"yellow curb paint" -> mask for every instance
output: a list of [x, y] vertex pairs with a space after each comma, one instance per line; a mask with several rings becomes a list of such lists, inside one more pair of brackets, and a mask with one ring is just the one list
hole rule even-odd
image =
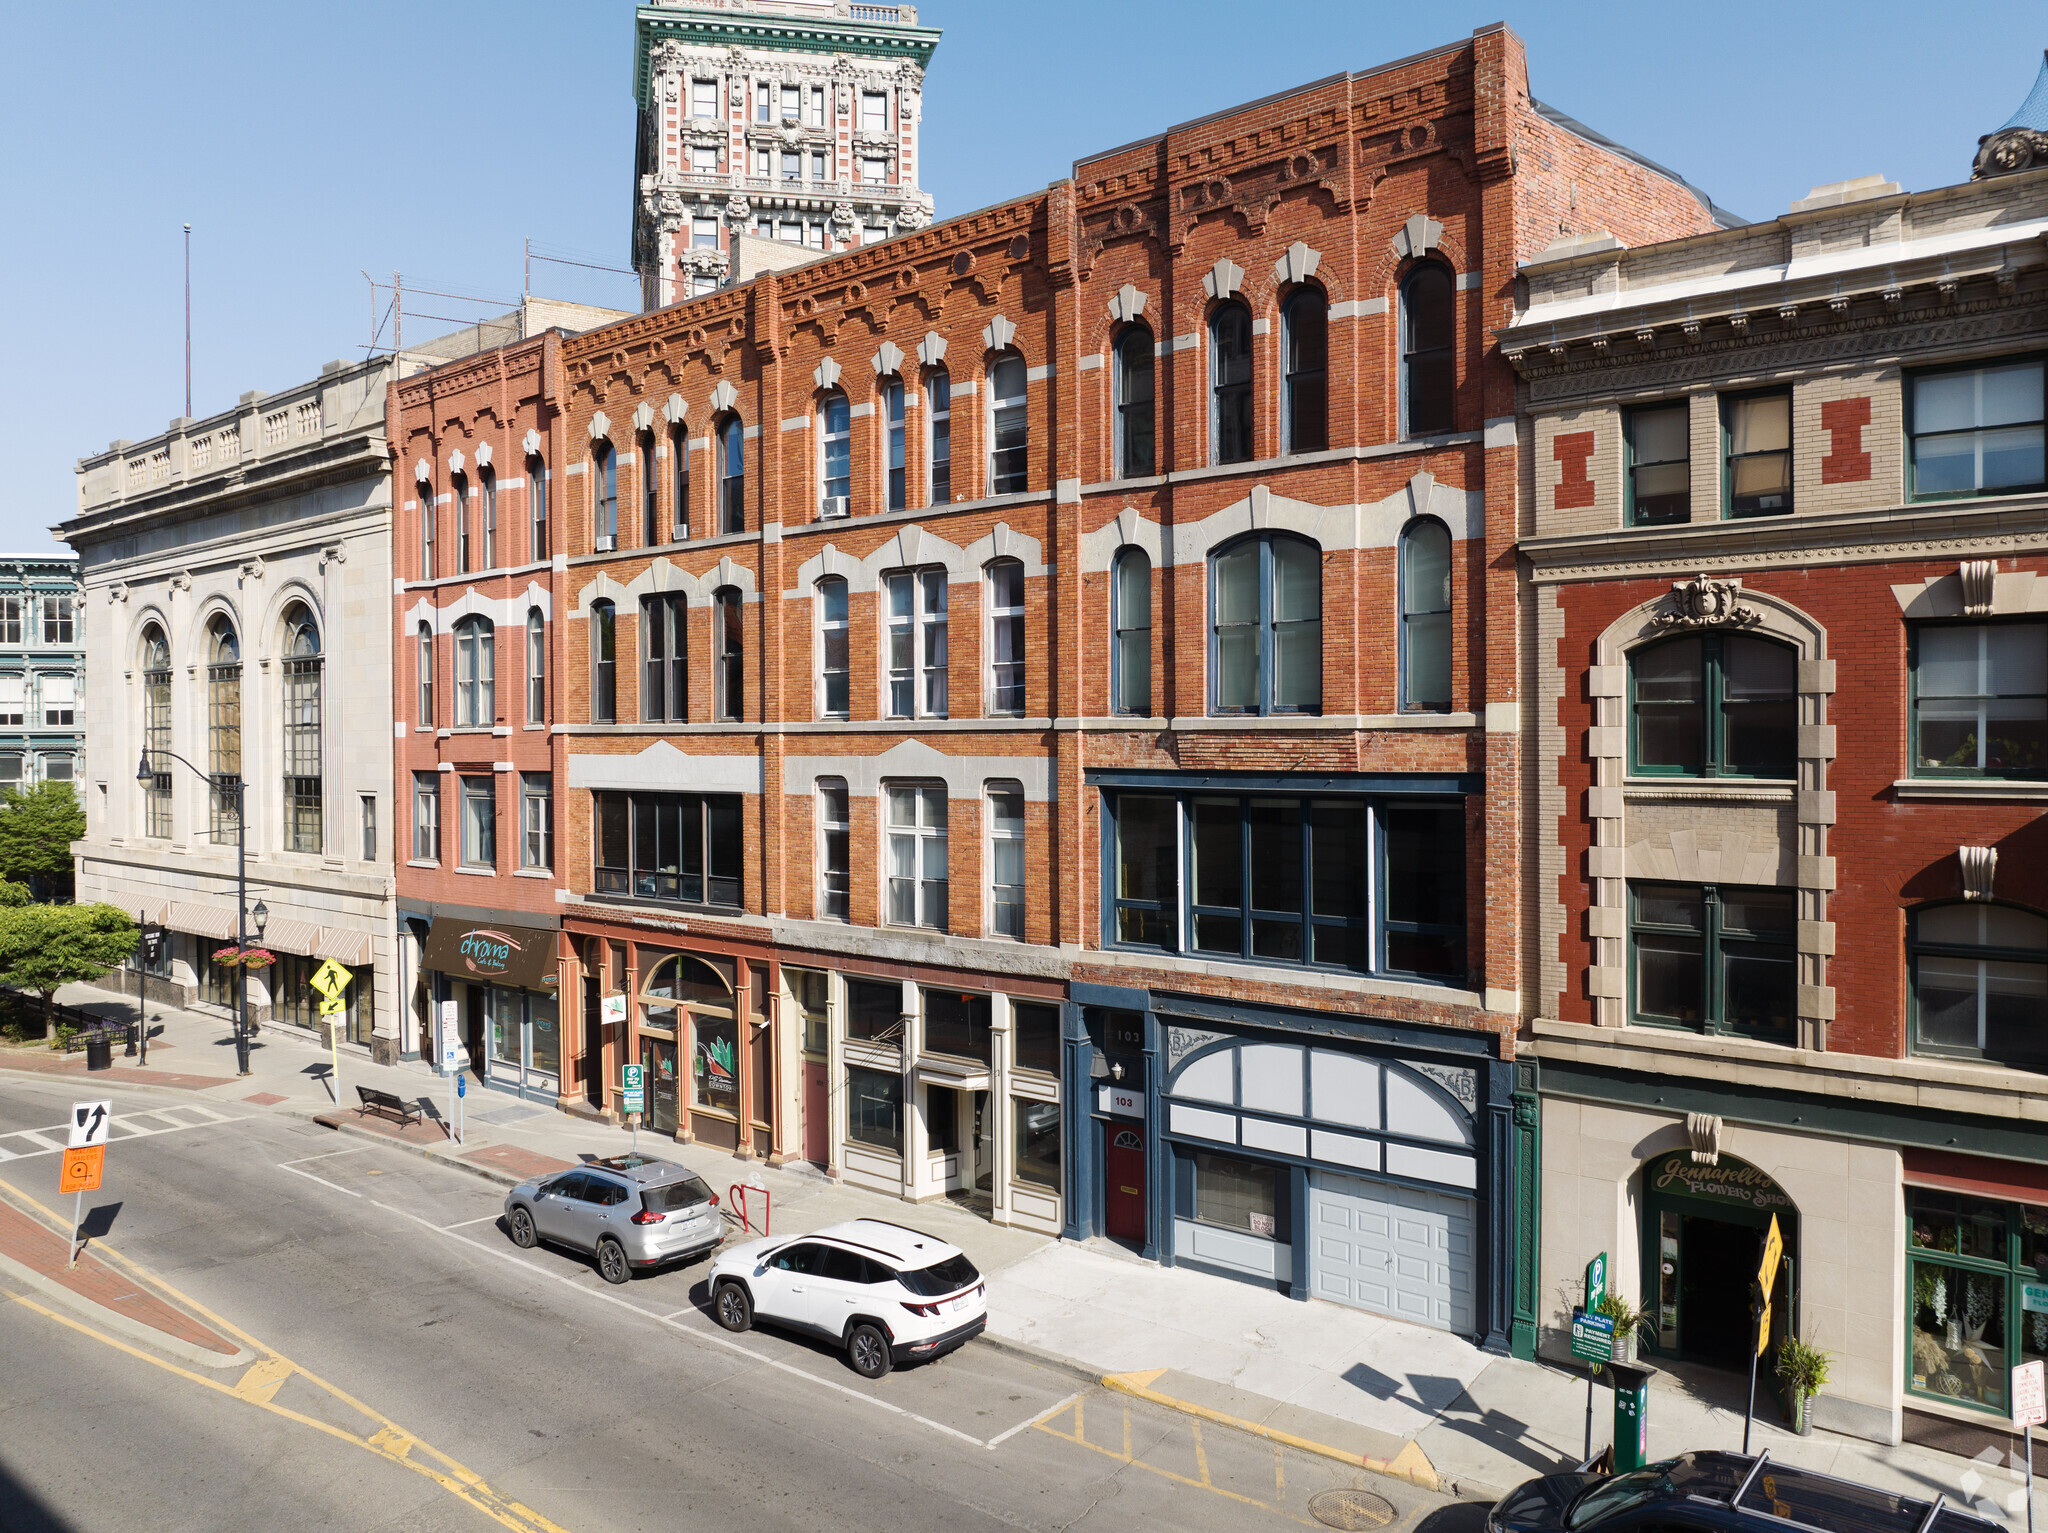
[[291, 1363], [281, 1357], [271, 1356], [259, 1359], [246, 1370], [233, 1392], [239, 1398], [252, 1403], [267, 1404], [273, 1400], [283, 1384], [295, 1370]]
[[1403, 1480], [1433, 1491], [1442, 1489], [1442, 1480], [1416, 1442], [1408, 1440], [1392, 1460], [1384, 1460], [1300, 1437], [1150, 1388], [1168, 1369], [1105, 1375], [1101, 1381], [1104, 1386], [1201, 1419], [1225, 1425], [1274, 1442]]

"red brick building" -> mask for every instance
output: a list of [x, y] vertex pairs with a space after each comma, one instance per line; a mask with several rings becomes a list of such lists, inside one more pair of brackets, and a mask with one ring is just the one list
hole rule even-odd
[[1660, 1356], [1740, 1370], [1754, 1341], [1745, 1287], [1773, 1217], [1792, 1260], [1772, 1305], [1772, 1345], [1789, 1330], [1837, 1355], [1816, 1420], [1881, 1440], [2005, 1431], [2007, 1366], [2048, 1352], [2048, 1139], [2041, 1134], [2048, 998], [2048, 868], [2039, 813], [2048, 767], [2048, 553], [2043, 442], [2048, 174], [2037, 168], [1908, 196], [1878, 176], [1818, 188], [1779, 219], [1658, 245], [1591, 227], [1525, 266], [1529, 306], [1500, 332], [1528, 409], [1534, 506], [1520, 550], [1530, 572], [1523, 660], [1535, 761], [1529, 874], [1532, 1062], [1542, 1086], [1542, 1316], [1546, 1346], [1561, 1352], [1578, 1273], [1597, 1250], [1613, 1252], [1611, 1285], [1642, 1303]]
[[[1148, 1254], [1505, 1342], [1509, 1316], [1512, 1059], [1524, 988], [1515, 547], [1525, 495], [1512, 378], [1490, 336], [1512, 317], [1517, 267], [1576, 217], [1649, 241], [1713, 228], [1714, 211], [1693, 189], [1530, 100], [1520, 40], [1499, 26], [1395, 66], [1332, 78], [1085, 160], [1049, 190], [562, 340], [537, 427], [554, 457], [556, 681], [549, 694], [565, 952], [561, 1094], [614, 1108], [623, 1063], [649, 1066], [652, 1126], [754, 1156], [812, 1159], [838, 1177], [912, 1198], [954, 1196], [1007, 1223], [1119, 1238]], [[400, 514], [400, 561], [416, 557], [422, 523]]]

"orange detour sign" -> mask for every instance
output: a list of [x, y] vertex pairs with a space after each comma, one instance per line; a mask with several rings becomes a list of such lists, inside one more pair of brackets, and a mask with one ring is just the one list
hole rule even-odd
[[64, 1151], [61, 1167], [60, 1193], [78, 1193], [100, 1190], [106, 1146], [102, 1144]]

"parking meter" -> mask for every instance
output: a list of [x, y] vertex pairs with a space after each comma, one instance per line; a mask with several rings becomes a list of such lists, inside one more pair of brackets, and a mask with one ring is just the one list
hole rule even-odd
[[1608, 1365], [1613, 1382], [1613, 1472], [1619, 1474], [1640, 1468], [1650, 1459], [1647, 1446], [1649, 1382], [1657, 1370], [1645, 1366], [1615, 1362]]

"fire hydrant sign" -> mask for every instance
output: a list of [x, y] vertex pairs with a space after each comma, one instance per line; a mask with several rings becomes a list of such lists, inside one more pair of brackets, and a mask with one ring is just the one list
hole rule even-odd
[[2021, 1428], [2048, 1423], [2048, 1388], [2044, 1388], [2044, 1363], [2036, 1358], [2011, 1369], [2012, 1422]]

